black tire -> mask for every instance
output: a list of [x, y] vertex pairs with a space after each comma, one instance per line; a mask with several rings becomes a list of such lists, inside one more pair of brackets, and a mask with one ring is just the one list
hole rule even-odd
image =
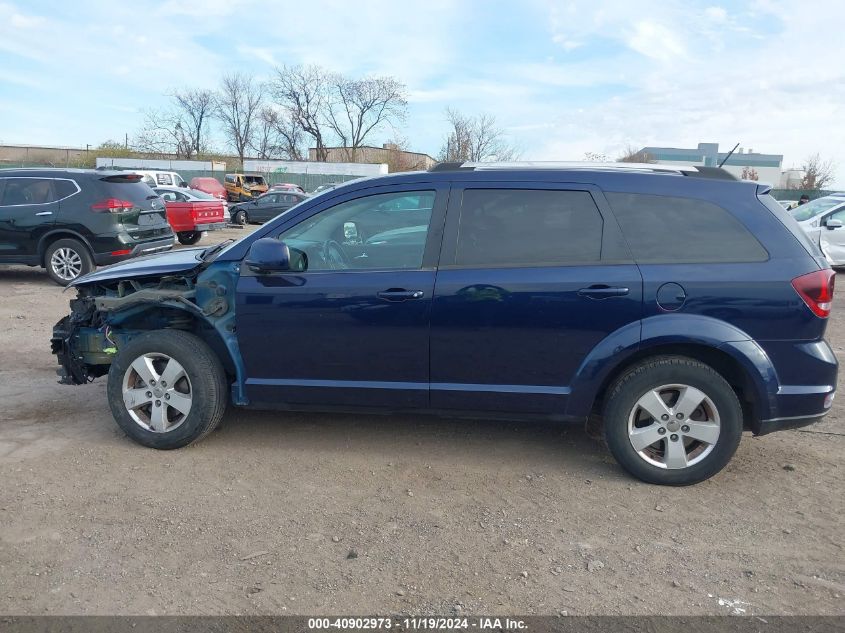
[[[147, 447], [166, 450], [180, 448], [201, 439], [211, 432], [220, 423], [227, 405], [227, 381], [220, 361], [211, 349], [197, 336], [180, 330], [154, 330], [137, 336], [119, 350], [109, 370], [107, 392], [113, 417], [120, 427], [130, 438]], [[171, 416], [180, 420], [172, 429], [157, 432], [145, 427], [133, 418], [124, 402], [123, 383], [132, 362], [146, 354], [165, 355], [181, 365], [189, 382], [190, 408], [186, 416], [165, 406], [165, 417]], [[152, 401], [147, 409], [136, 409], [135, 414], [140, 417], [147, 416], [146, 411], [152, 411]], [[167, 391], [173, 392], [184, 381], [180, 380]], [[141, 391], [151, 386], [144, 383], [140, 385]], [[162, 397], [161, 393], [149, 391], [154, 396]], [[162, 378], [166, 372], [162, 371], [158, 378]]]
[[[603, 413], [605, 437], [609, 449], [617, 461], [627, 472], [644, 481], [655, 484], [679, 486], [695, 484], [712, 477], [726, 466], [737, 449], [743, 430], [743, 410], [734, 391], [721, 375], [708, 365], [687, 357], [677, 356], [663, 356], [649, 359], [625, 371], [608, 389]], [[719, 419], [717, 440], [712, 444], [691, 442], [684, 451], [684, 460], [695, 452], [696, 447], [702, 452], [690, 461], [700, 460], [691, 465], [672, 469], [651, 463], [635, 449], [629, 436], [629, 419], [637, 409], [641, 397], [663, 385], [686, 385], [701, 391], [714, 406]], [[670, 438], [682, 442], [672, 448], [684, 447], [683, 429], [673, 431], [669, 426], [680, 424], [670, 416], [665, 426], [652, 416], [653, 422], [634, 422], [632, 426], [639, 424], [650, 427], [663, 434], [660, 440], [642, 451], [648, 453], [658, 447], [657, 454], [663, 451], [663, 458], [667, 463]], [[697, 416], [714, 417], [704, 413], [703, 404], [693, 412]], [[707, 446], [713, 447], [705, 454]]]
[[58, 240], [49, 245], [44, 256], [44, 266], [50, 278], [59, 285], [66, 286], [72, 281], [81, 276], [90, 272], [95, 268], [92, 256], [85, 245], [78, 240], [68, 238]]
[[185, 231], [177, 233], [177, 238], [180, 243], [184, 245], [192, 245], [197, 243], [201, 240], [205, 233], [201, 231]]
[[233, 215], [232, 213], [232, 222], [239, 225], [243, 226], [249, 223], [247, 212], [242, 209], [237, 209]]

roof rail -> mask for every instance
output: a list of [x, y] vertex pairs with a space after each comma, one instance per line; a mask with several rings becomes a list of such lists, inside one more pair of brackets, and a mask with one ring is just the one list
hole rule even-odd
[[484, 171], [507, 170], [575, 170], [661, 173], [729, 180], [738, 179], [723, 168], [692, 165], [669, 165], [650, 163], [637, 163], [617, 162], [607, 163], [585, 162], [545, 161], [514, 161], [512, 162], [453, 162], [439, 163], [428, 171], [450, 171], [465, 170]]

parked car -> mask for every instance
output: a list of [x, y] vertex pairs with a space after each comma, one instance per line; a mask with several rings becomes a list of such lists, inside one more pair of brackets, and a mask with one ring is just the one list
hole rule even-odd
[[250, 223], [263, 223], [308, 198], [308, 194], [293, 192], [269, 192], [252, 201], [231, 206], [230, 211], [233, 223], [243, 225]]
[[762, 184], [739, 181], [721, 168], [658, 166], [580, 167], [569, 165], [443, 164], [426, 173], [396, 174], [343, 185], [329, 195], [313, 197], [236, 242], [123, 263], [78, 279], [71, 313], [55, 326], [52, 343], [65, 383], [81, 384], [108, 373], [107, 397], [116, 422], [134, 441], [158, 449], [178, 448], [204, 437], [220, 422], [227, 405], [312, 410], [447, 412], [456, 416], [531, 418], [584, 423], [592, 416], [601, 416], [609, 450], [627, 471], [648, 482], [673, 485], [693, 484], [714, 475], [728, 463], [746, 429], [758, 435], [813, 423], [829, 412], [837, 383], [837, 359], [823, 337], [831, 308], [834, 275], [821, 253]]
[[190, 189], [200, 191], [210, 195], [218, 199], [227, 203], [226, 189], [218, 180], [212, 177], [194, 177], [191, 180], [189, 185]]
[[226, 174], [224, 178], [224, 186], [227, 192], [227, 198], [229, 202], [239, 202], [250, 201], [268, 191], [268, 186], [263, 176], [259, 174]]
[[287, 191], [294, 192], [305, 193], [304, 189], [299, 185], [291, 183], [275, 183], [269, 187], [269, 191]]
[[0, 263], [44, 267], [52, 280], [61, 285], [65, 285], [101, 265], [113, 263], [138, 255], [170, 249], [173, 244], [173, 234], [166, 220], [164, 205], [140, 177], [132, 173], [95, 170], [22, 168], [18, 169], [0, 169]]
[[317, 195], [326, 191], [332, 190], [339, 186], [342, 183], [328, 183], [321, 185], [316, 188], [312, 191], [312, 195]]
[[189, 190], [173, 187], [157, 187], [153, 189], [165, 202], [168, 220], [180, 243], [190, 245], [198, 243], [206, 232], [226, 228], [228, 220], [225, 216], [225, 208], [223, 202], [209, 194], [195, 190]]
[[831, 266], [845, 266], [845, 209], [845, 193], [839, 193], [819, 198], [790, 210], [791, 214], [808, 236], [822, 251]]

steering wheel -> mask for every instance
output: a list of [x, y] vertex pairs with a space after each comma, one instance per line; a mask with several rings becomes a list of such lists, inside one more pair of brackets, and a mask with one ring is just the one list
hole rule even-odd
[[325, 260], [331, 270], [342, 270], [350, 268], [350, 261], [342, 247], [336, 240], [329, 240], [324, 243], [323, 252]]

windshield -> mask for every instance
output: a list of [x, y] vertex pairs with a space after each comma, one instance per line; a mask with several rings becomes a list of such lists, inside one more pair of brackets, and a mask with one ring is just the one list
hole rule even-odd
[[828, 196], [827, 197], [819, 198], [796, 208], [791, 211], [792, 216], [799, 222], [805, 221], [817, 216], [839, 205], [845, 204], [845, 198]]
[[264, 185], [266, 184], [264, 180], [263, 176], [244, 176], [243, 178], [245, 183], [255, 185]]

